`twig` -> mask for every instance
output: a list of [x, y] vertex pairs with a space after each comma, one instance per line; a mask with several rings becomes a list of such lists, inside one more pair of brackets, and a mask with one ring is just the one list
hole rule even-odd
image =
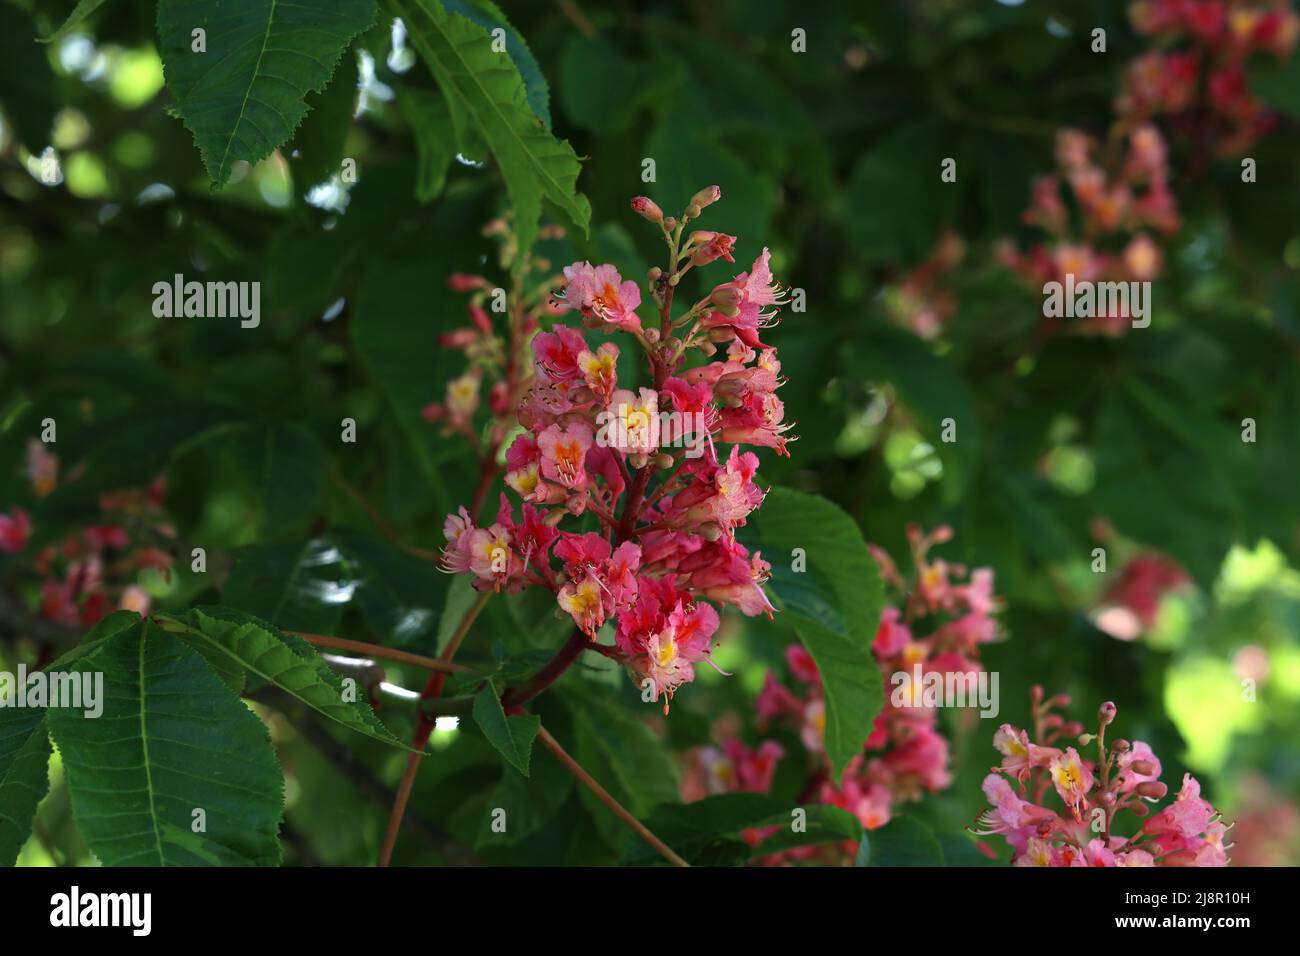
[[475, 673], [474, 668], [374, 644], [342, 638], [297, 631], [290, 631], [295, 635], [316, 646], [347, 650], [366, 656], [384, 658], [421, 667], [427, 670], [445, 673]]
[[689, 867], [688, 863], [661, 840], [625, 808], [606, 790], [572, 757], [563, 748], [545, 728], [539, 725], [537, 736], [543, 744], [570, 772], [631, 829], [668, 861], [677, 867]]
[[436, 552], [412, 546], [403, 542], [396, 530], [379, 511], [375, 506], [368, 501], [360, 491], [343, 479], [341, 475], [335, 473], [333, 477], [335, 481], [367, 515], [388, 541], [401, 550], [415, 557], [435, 563], [440, 560], [440, 555]]

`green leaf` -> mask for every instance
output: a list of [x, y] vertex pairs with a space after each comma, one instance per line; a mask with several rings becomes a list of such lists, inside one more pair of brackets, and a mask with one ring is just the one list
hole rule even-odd
[[[861, 750], [884, 700], [883, 680], [871, 649], [878, 628], [883, 599], [878, 569], [857, 526], [846, 513], [826, 499], [785, 488], [774, 488], [740, 534], [750, 549], [761, 550], [773, 567], [769, 587], [779, 601], [779, 619], [793, 627], [819, 667], [826, 698], [825, 748], [836, 777]], [[792, 570], [795, 549], [802, 549], [806, 556], [806, 571]]]
[[[166, 82], [176, 100], [176, 111], [193, 134], [212, 182], [219, 187], [226, 184], [235, 161], [258, 162], [287, 141], [307, 112], [306, 94], [324, 89], [349, 41], [375, 19], [375, 0], [321, 0], [308, 4], [255, 0], [224, 6], [214, 0], [159, 0], [158, 32]], [[206, 52], [193, 52], [192, 30], [206, 30]]]
[[36, 156], [49, 144], [54, 117], [60, 105], [46, 49], [36, 43], [36, 30], [29, 13], [11, 3], [0, 3], [0, 102], [7, 120], [17, 134], [17, 138]]
[[519, 73], [525, 88], [526, 98], [530, 108], [548, 130], [552, 126], [549, 105], [549, 88], [544, 75], [524, 38], [510, 22], [499, 6], [490, 0], [442, 0], [443, 7], [450, 12], [462, 15], [490, 32], [498, 28], [504, 31], [506, 51]]
[[419, 163], [416, 186], [416, 197], [421, 202], [429, 202], [440, 194], [444, 186], [448, 169], [457, 152], [455, 130], [446, 100], [438, 94], [421, 89], [402, 87], [397, 94], [397, 99], [413, 131], [418, 149]]
[[249, 616], [226, 608], [210, 607], [191, 611], [181, 618], [163, 618], [169, 628], [179, 625], [177, 636], [196, 649], [205, 648], [205, 655], [223, 655], [253, 676], [286, 692], [322, 716], [364, 735], [389, 745], [409, 749], [380, 722], [366, 701], [363, 688], [356, 688], [355, 699], [347, 701], [342, 680], [309, 644], [296, 637], [279, 632]]
[[846, 232], [865, 260], [873, 264], [888, 262], [904, 266], [916, 264], [931, 251], [942, 225], [950, 217], [958, 192], [955, 185], [939, 183], [940, 161], [951, 154], [954, 137], [946, 125], [930, 118], [912, 122], [872, 145], [856, 163], [845, 194]]
[[[846, 841], [858, 843], [864, 834], [860, 823], [847, 811], [828, 805], [794, 807], [782, 799], [765, 794], [731, 793], [712, 796], [689, 804], [660, 806], [646, 821], [647, 827], [692, 864], [738, 865], [750, 859], [798, 847]], [[659, 855], [640, 840], [626, 840], [622, 864], [653, 863]], [[777, 830], [756, 846], [752, 846], [741, 837], [744, 829], [777, 827]], [[802, 810], [802, 830], [796, 831], [793, 827], [796, 809]]]
[[[660, 805], [680, 802], [677, 769], [664, 743], [646, 724], [616, 702], [606, 690], [593, 682], [587, 681], [572, 688], [561, 688], [559, 692], [571, 715], [574, 735], [573, 752], [575, 757], [622, 805], [639, 818], [644, 818]], [[583, 803], [597, 818], [597, 823], [608, 840], [621, 840], [624, 825], [585, 787], [578, 793]]]
[[444, 621], [456, 582], [469, 577], [463, 575], [452, 578], [449, 587], [448, 576], [439, 572], [430, 561], [410, 555], [382, 538], [354, 531], [340, 530], [330, 533], [355, 570], [357, 584], [353, 599], [374, 636], [380, 643], [425, 652], [440, 647], [435, 638], [440, 632], [440, 605]]
[[458, 111], [469, 117], [497, 160], [514, 206], [520, 248], [530, 248], [536, 237], [544, 199], [555, 205], [586, 235], [591, 214], [588, 200], [575, 190], [580, 167], [578, 158], [567, 142], [555, 139], [532, 111], [523, 79], [513, 61], [493, 50], [493, 41], [487, 30], [465, 17], [443, 9], [436, 0], [388, 0], [388, 7], [404, 20], [412, 45], [431, 70], [455, 117]]
[[837, 843], [847, 841], [858, 845], [864, 834], [862, 825], [851, 813], [838, 807], [823, 804], [798, 808], [804, 811], [802, 830], [794, 830], [792, 809], [787, 809], [765, 825], [779, 825], [780, 829], [762, 841], [752, 852], [755, 857], [795, 848], [826, 843]]
[[506, 715], [494, 688], [489, 684], [475, 696], [472, 713], [476, 723], [487, 739], [506, 761], [524, 776], [528, 776], [533, 742], [540, 727], [540, 718], [535, 715]]
[[1248, 84], [1252, 93], [1268, 106], [1286, 113], [1293, 118], [1300, 118], [1300, 60], [1293, 56], [1282, 59], [1263, 58], [1248, 70]]
[[857, 855], [856, 865], [862, 867], [939, 867], [945, 865], [940, 844], [928, 827], [911, 817], [896, 817], [884, 826], [863, 835]]
[[302, 531], [315, 514], [324, 490], [326, 457], [315, 435], [300, 424], [286, 421], [277, 421], [240, 426], [228, 435], [229, 448], [240, 471], [250, 486], [255, 505], [254, 522], [259, 538], [274, 538]]
[[42, 708], [0, 708], [0, 867], [12, 866], [31, 831], [31, 826], [37, 807], [49, 789], [48, 762], [52, 753], [45, 713]]
[[351, 49], [345, 53], [333, 77], [322, 93], [308, 95], [306, 102], [310, 110], [294, 135], [287, 153], [297, 188], [302, 192], [330, 180], [333, 175], [339, 173], [358, 98], [358, 74], [355, 51]]
[[[102, 674], [104, 711], [95, 719], [76, 708], [52, 708], [48, 711], [49, 729], [62, 757], [78, 827], [90, 848], [105, 865], [275, 865], [281, 860], [277, 834], [283, 808], [283, 779], [264, 725], [217, 678], [199, 655], [153, 623], [142, 621], [99, 642], [95, 651], [79, 659], [73, 669], [87, 676]], [[204, 832], [194, 832], [199, 818], [204, 822]]]
[[624, 57], [605, 40], [572, 32], [565, 43], [560, 62], [559, 96], [565, 112], [572, 122], [586, 129], [607, 134], [625, 131], [636, 118], [638, 110], [658, 95], [676, 78], [651, 63], [634, 61]]
[[255, 544], [240, 551], [222, 594], [222, 602], [243, 609], [284, 629], [330, 634], [336, 630], [344, 608], [354, 593], [356, 582], [350, 563], [329, 538], [313, 538], [301, 544], [294, 542]]

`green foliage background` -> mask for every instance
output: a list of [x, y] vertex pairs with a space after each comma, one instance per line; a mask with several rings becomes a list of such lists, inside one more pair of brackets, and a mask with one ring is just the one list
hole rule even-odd
[[[1071, 693], [1083, 719], [1105, 698], [1118, 703], [1122, 735], [1152, 743], [1171, 782], [1193, 769], [1228, 815], [1259, 777], [1286, 803], [1300, 790], [1294, 738], [1300, 731], [1300, 310], [1300, 59], [1254, 72], [1251, 85], [1283, 120], [1255, 149], [1259, 182], [1175, 143], [1171, 166], [1184, 223], [1168, 253], [1151, 327], [1116, 340], [1058, 337], [1029, 352], [1041, 305], [994, 264], [993, 243], [1017, 233], [1033, 175], [1051, 170], [1054, 131], [1067, 124], [1103, 134], [1122, 65], [1142, 48], [1117, 2], [899, 2], [494, 4], [477, 0], [337, 0], [305, 66], [284, 56], [285, 83], [259, 79], [260, 112], [225, 115], [242, 77], [186, 75], [191, 25], [302, 45], [293, 23], [264, 27], [272, 4], [245, 0], [222, 22], [203, 0], [0, 0], [0, 507], [29, 507], [44, 544], [94, 519], [96, 494], [164, 476], [180, 542], [208, 549], [209, 572], [148, 581], [167, 622], [128, 623], [81, 646], [129, 679], [149, 651], [191, 673], [187, 693], [238, 691], [257, 703], [283, 769], [285, 814], [274, 856], [292, 864], [373, 862], [405, 752], [409, 714], [333, 708], [318, 695], [335, 677], [288, 630], [341, 635], [431, 654], [448, 638], [468, 600], [460, 585], [392, 545], [343, 487], [360, 488], [407, 543], [438, 548], [443, 516], [471, 498], [475, 472], [467, 447], [419, 418], [461, 366], [434, 338], [465, 319], [447, 274], [496, 268], [483, 223], [510, 210], [527, 239], [544, 220], [568, 231], [536, 248], [553, 263], [611, 261], [632, 278], [658, 260], [658, 238], [628, 211], [627, 198], [645, 192], [671, 211], [709, 182], [724, 192], [703, 226], [738, 234], [738, 264], [770, 245], [775, 275], [808, 297], [772, 334], [789, 381], [781, 393], [800, 439], [787, 460], [763, 455], [762, 480], [793, 490], [758, 517], [756, 533], [780, 549], [877, 543], [902, 556], [906, 522], [954, 525], [944, 557], [995, 569], [1007, 640], [984, 655], [1001, 677], [1002, 719], [1025, 722], [1031, 684]], [[831, 582], [846, 630], [824, 634], [781, 589], [778, 620], [728, 620], [717, 662], [735, 677], [707, 673], [677, 696], [667, 722], [651, 716], [621, 672], [586, 661], [536, 704], [543, 725], [629, 808], [680, 850], [708, 863], [744, 860], [739, 830], [786, 816], [800, 780], [787, 760], [771, 798], [740, 794], [691, 813], [677, 805], [677, 760], [727, 714], [751, 715], [753, 696], [800, 624], [813, 653], [862, 639], [877, 609], [851, 579]], [[434, 735], [396, 863], [643, 863], [647, 851], [548, 754], [534, 747], [527, 778], [503, 761], [494, 716]], [[993, 761], [991, 722], [953, 720], [954, 785], [910, 810], [864, 862], [972, 862], [961, 832], [983, 805], [978, 783]], [[1196, 585], [1167, 599], [1154, 634], [1123, 644], [1096, 630], [1087, 615], [1108, 583], [1090, 570], [1093, 520], [1104, 516], [1130, 544], [1181, 562]], [[102, 837], [76, 784], [93, 741], [52, 711], [48, 731], [58, 748], [32, 837], [0, 829], [20, 863], [86, 862]], [[509, 680], [538, 666], [567, 633], [541, 594], [491, 600], [463, 654]], [[954, 281], [958, 310], [940, 342], [927, 343], [889, 321], [887, 287], [927, 255], [947, 225], [968, 244]], [[262, 322], [154, 318], [151, 287], [175, 274], [261, 282]], [[157, 833], [155, 862], [265, 862], [272, 807], [231, 805], [230, 835], [196, 847], [185, 833]], [[55, 416], [63, 469], [85, 463], [84, 477], [36, 503], [21, 473], [25, 442]], [[43, 768], [45, 728], [0, 728], [0, 810], [21, 805], [16, 767]], [[1232, 657], [1247, 644], [1267, 648], [1273, 668], [1256, 704], [1242, 704]], [[35, 660], [40, 648], [7, 622], [0, 665]], [[820, 839], [854, 837], [853, 827], [829, 811], [809, 824]], [[843, 686], [842, 719], [869, 708], [870, 688]], [[48, 143], [58, 152], [62, 183], [42, 184], [39, 157]], [[262, 651], [278, 655], [284, 678], [248, 669]], [[490, 807], [511, 810], [508, 836], [489, 832]], [[496, 26], [508, 31], [509, 66], [489, 49]], [[421, 672], [393, 665], [388, 680], [419, 688]], [[939, 185], [939, 161], [957, 158], [959, 183]], [[1107, 28], [1109, 53], [1088, 52], [1091, 27]], [[356, 185], [331, 178], [346, 156], [357, 163]], [[358, 443], [339, 442], [342, 419], [356, 419]], [[793, 28], [807, 29], [807, 53], [790, 52]], [[958, 442], [939, 441], [944, 418], [957, 421]], [[1246, 417], [1257, 421], [1257, 443], [1239, 440]], [[645, 157], [656, 160], [657, 182], [640, 180]], [[393, 16], [410, 32], [395, 46]], [[250, 730], [232, 711], [231, 735]]]

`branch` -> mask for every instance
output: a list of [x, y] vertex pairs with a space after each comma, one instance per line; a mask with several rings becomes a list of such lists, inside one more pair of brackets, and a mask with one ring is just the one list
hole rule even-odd
[[451, 659], [456, 653], [491, 593], [486, 591], [468, 608], [440, 656], [441, 668], [430, 668], [433, 672], [420, 696], [421, 708], [412, 742], [412, 751], [408, 756], [403, 775], [396, 792], [378, 862], [380, 868], [389, 866], [396, 842], [427, 742], [436, 724], [436, 717], [422, 709], [440, 696], [448, 671], [459, 666], [451, 664]]
[[[313, 718], [309, 711], [288, 694], [274, 687], [266, 686], [249, 696], [280, 711], [306, 741], [368, 800], [384, 808], [392, 804], [394, 793], [368, 765]], [[471, 852], [448, 834], [417, 814], [409, 820], [411, 828], [422, 841], [454, 863], [463, 864], [479, 862]]]
[[566, 768], [631, 829], [674, 866], [689, 867], [688, 863], [661, 840], [625, 808], [606, 790], [571, 756], [562, 747], [547, 730], [539, 725], [537, 737]]

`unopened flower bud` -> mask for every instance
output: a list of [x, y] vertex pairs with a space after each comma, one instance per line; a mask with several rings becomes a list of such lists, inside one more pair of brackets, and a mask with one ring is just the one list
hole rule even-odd
[[1144, 776], [1152, 776], [1155, 772], [1155, 767], [1150, 761], [1144, 760], [1138, 760], [1132, 762], [1129, 766], [1133, 772]]
[[1115, 718], [1117, 710], [1116, 706], [1111, 700], [1103, 703], [1099, 709], [1098, 714], [1099, 719], [1103, 726], [1110, 724]]
[[1166, 785], [1157, 781], [1149, 781], [1138, 784], [1135, 789], [1137, 794], [1140, 796], [1153, 799], [1159, 799], [1165, 796], [1168, 791]]
[[1114, 793], [1107, 791], [1102, 791], [1097, 797], [1097, 802], [1102, 806], [1108, 809], [1112, 808], [1116, 801]]
[[647, 197], [638, 196], [631, 199], [632, 210], [648, 221], [657, 224], [663, 222], [663, 214], [661, 208]]
[[700, 190], [691, 199], [689, 205], [698, 207], [702, 209], [721, 199], [720, 187], [716, 185], [712, 185]]
[[707, 357], [711, 357], [717, 353], [717, 346], [707, 340], [700, 343], [698, 347], [703, 354]]
[[648, 456], [643, 453], [636, 453], [629, 456], [629, 461], [634, 469], [641, 469], [647, 464]]
[[706, 334], [709, 341], [719, 343], [728, 341], [734, 337], [734, 331], [729, 327], [710, 328]]
[[675, 461], [674, 457], [670, 454], [666, 453], [659, 453], [653, 460], [655, 469], [663, 469], [671, 467]]
[[1126, 805], [1126, 808], [1134, 814], [1138, 816], [1145, 816], [1149, 813], [1149, 809], [1147, 805], [1139, 802]]
[[671, 232], [676, 229], [677, 223], [677, 218], [669, 216], [664, 220], [663, 224], [667, 230]]
[[1078, 737], [1078, 743], [1082, 746], [1089, 746], [1095, 739], [1097, 735], [1091, 734], [1083, 734]]
[[662, 268], [655, 266], [649, 269], [647, 274], [649, 281], [656, 284], [662, 275]]
[[658, 343], [660, 336], [659, 330], [652, 327], [650, 328], [646, 328], [643, 333], [645, 338], [648, 343], [653, 344]]
[[722, 530], [717, 524], [711, 523], [707, 523], [700, 526], [697, 530], [699, 536], [710, 542], [718, 541], [722, 534]]
[[675, 287], [679, 284], [680, 280], [680, 274], [675, 272], [670, 275], [668, 279], [668, 283], [671, 287]]
[[1118, 739], [1113, 742], [1111, 746], [1113, 751], [1120, 753], [1127, 752], [1130, 748], [1130, 743], [1125, 739]]
[[689, 219], [697, 218], [701, 215], [702, 211], [700, 206], [693, 203], [686, 206], [684, 213], [684, 218]]
[[594, 400], [594, 394], [590, 388], [586, 386], [575, 386], [568, 392], [568, 397], [573, 404], [585, 404]]
[[547, 513], [543, 519], [543, 524], [552, 528], [558, 526], [566, 515], [565, 511], [559, 509], [555, 509]]

